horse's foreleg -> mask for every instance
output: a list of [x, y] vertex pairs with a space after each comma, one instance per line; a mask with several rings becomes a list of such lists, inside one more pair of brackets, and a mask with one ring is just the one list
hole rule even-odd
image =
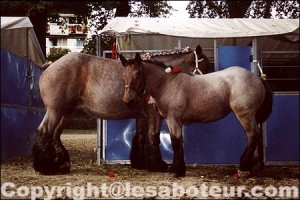
[[162, 158], [159, 146], [160, 144], [160, 132], [163, 119], [159, 113], [157, 109], [157, 108], [156, 104], [148, 104], [147, 106], [148, 120], [148, 128], [149, 126], [148, 132], [148, 136], [146, 142], [146, 167], [148, 171], [155, 171], [166, 172], [168, 168], [167, 164], [162, 160]]
[[169, 170], [172, 176], [180, 177], [185, 176], [186, 172], [186, 168], [184, 158], [183, 140], [182, 131], [182, 124], [175, 119], [171, 118], [167, 118], [166, 121], [169, 128], [171, 139], [174, 155], [173, 159], [173, 163]]
[[48, 109], [45, 115], [43, 120], [39, 126], [37, 132], [37, 140], [33, 147], [32, 151], [33, 161], [33, 166], [35, 170], [43, 174], [49, 175], [52, 174], [57, 174], [58, 170], [58, 167], [56, 162], [55, 161], [55, 152], [53, 142], [53, 138], [55, 130], [60, 121], [62, 117], [62, 113], [60, 109], [54, 110]]
[[131, 166], [134, 168], [141, 169], [145, 169], [145, 148], [144, 150], [145, 140], [148, 128], [147, 119], [146, 117], [139, 117], [137, 118], [136, 119], [136, 133], [133, 138], [132, 140], [132, 144], [131, 148], [130, 155]]

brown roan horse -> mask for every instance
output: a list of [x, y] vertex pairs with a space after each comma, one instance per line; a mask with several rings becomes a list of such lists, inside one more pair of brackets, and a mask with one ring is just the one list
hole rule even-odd
[[[136, 109], [130, 109], [122, 100], [124, 91], [122, 74], [125, 70], [120, 61], [78, 53], [69, 53], [53, 63], [42, 73], [39, 82], [41, 96], [45, 106], [46, 110], [44, 118], [38, 128], [38, 136], [32, 152], [33, 158], [33, 166], [35, 170], [43, 174], [61, 174], [70, 172], [70, 160], [68, 152], [63, 145], [61, 141], [60, 136], [64, 128], [77, 110], [81, 110], [90, 115], [103, 119], [117, 119], [136, 118], [136, 133], [133, 139], [130, 157], [132, 167], [143, 169], [145, 168], [145, 163], [155, 162], [155, 165], [150, 163], [148, 169], [154, 171], [165, 171], [167, 166], [165, 162], [161, 159], [161, 155], [157, 145], [155, 152], [159, 152], [153, 161], [146, 161], [144, 147], [144, 143], [148, 130], [148, 123], [145, 96], [141, 94], [144, 92], [143, 86], [135, 88], [139, 95], [140, 102], [132, 102], [136, 105]], [[194, 52], [189, 52], [185, 53], [179, 53], [162, 56], [161, 59], [165, 59], [166, 64], [171, 64], [180, 66], [191, 69], [195, 68], [195, 56]], [[199, 60], [203, 57], [201, 47], [197, 47]], [[149, 126], [156, 130], [161, 129], [154, 124]], [[166, 62], [171, 59], [173, 62]], [[151, 116], [151, 111], [148, 112]]]
[[152, 61], [143, 61], [137, 52], [135, 59], [128, 60], [121, 56], [122, 63], [126, 68], [124, 75], [125, 90], [123, 100], [126, 104], [137, 98], [138, 94], [137, 88], [145, 85], [145, 90], [155, 99], [160, 113], [166, 120], [170, 133], [174, 154], [173, 163], [169, 170], [175, 177], [185, 176], [186, 172], [186, 168], [184, 158], [182, 131], [183, 124], [189, 122], [210, 122], [218, 120], [225, 117], [228, 113], [233, 112], [243, 128], [247, 136], [247, 145], [245, 150], [241, 157], [239, 171], [249, 171], [254, 175], [260, 175], [263, 167], [263, 162], [262, 133], [258, 123], [264, 122], [272, 112], [272, 92], [265, 81], [254, 74], [241, 67], [233, 67], [220, 71], [199, 76], [186, 73], [166, 73], [166, 66]]

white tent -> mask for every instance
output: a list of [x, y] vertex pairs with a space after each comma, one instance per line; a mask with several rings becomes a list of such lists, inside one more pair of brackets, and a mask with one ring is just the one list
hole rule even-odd
[[[188, 46], [193, 48], [200, 44], [211, 61], [216, 58], [214, 50], [219, 46], [241, 46], [256, 45], [255, 50], [257, 53], [267, 51], [299, 51], [299, 19], [251, 19], [247, 18], [227, 19], [191, 18], [185, 19], [163, 18], [140, 18], [116, 17], [105, 26], [101, 32], [102, 35], [116, 35], [118, 48], [124, 52], [136, 51], [159, 50], [172, 50], [175, 48], [182, 48]], [[257, 43], [252, 45], [253, 39], [256, 39]], [[291, 56], [297, 56], [295, 54]]]
[[33, 26], [28, 17], [1, 17], [1, 48], [13, 53], [21, 57], [27, 58], [29, 59], [39, 66], [42, 66], [43, 63], [45, 63], [45, 58], [33, 29]]
[[[266, 36], [283, 34], [293, 32], [299, 29], [299, 19], [251, 19], [247, 18], [225, 19], [195, 18], [184, 19], [164, 18], [140, 18], [116, 17], [105, 26], [101, 33], [106, 34], [126, 35], [131, 34], [163, 35], [194, 38], [222, 38], [245, 37]], [[291, 38], [291, 40], [299, 40], [299, 36], [298, 38]]]

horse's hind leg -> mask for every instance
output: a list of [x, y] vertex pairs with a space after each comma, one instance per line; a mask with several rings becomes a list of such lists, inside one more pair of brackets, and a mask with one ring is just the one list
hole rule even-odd
[[149, 128], [148, 131], [148, 135], [145, 146], [146, 146], [146, 167], [148, 171], [166, 172], [168, 168], [168, 166], [162, 159], [162, 158], [159, 146], [160, 144], [160, 131], [163, 119], [158, 112], [156, 104], [148, 104], [147, 106], [148, 120], [148, 124]]
[[257, 139], [257, 143], [256, 148], [254, 152], [253, 161], [253, 166], [252, 175], [259, 176], [261, 176], [262, 171], [264, 166], [263, 155], [263, 137], [262, 130], [263, 129], [259, 128], [259, 133]]
[[246, 133], [247, 137], [247, 145], [240, 159], [240, 163], [239, 170], [242, 171], [247, 171], [252, 172], [254, 163], [253, 162], [254, 153], [257, 146], [258, 140], [259, 129], [258, 125], [255, 120], [254, 116], [250, 114], [246, 114], [244, 115], [236, 115]]
[[53, 140], [54, 133], [56, 128], [60, 122], [63, 114], [61, 110], [59, 109], [47, 109], [46, 113], [43, 120], [39, 126], [37, 131], [38, 135], [37, 136], [37, 140], [32, 150], [33, 162], [33, 166], [35, 170], [43, 174], [49, 175], [52, 174], [57, 174], [58, 172], [58, 167], [56, 162], [55, 161], [55, 154], [56, 154], [54, 149]]

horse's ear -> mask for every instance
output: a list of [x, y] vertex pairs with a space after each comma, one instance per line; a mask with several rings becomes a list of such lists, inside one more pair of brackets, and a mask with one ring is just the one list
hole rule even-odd
[[119, 55], [122, 65], [126, 67], [128, 63], [128, 60], [121, 54], [119, 54]]
[[139, 53], [136, 53], [135, 59], [138, 64], [141, 64], [142, 63], [142, 59]]
[[198, 56], [201, 55], [202, 55], [202, 48], [199, 44], [196, 48], [196, 52]]

